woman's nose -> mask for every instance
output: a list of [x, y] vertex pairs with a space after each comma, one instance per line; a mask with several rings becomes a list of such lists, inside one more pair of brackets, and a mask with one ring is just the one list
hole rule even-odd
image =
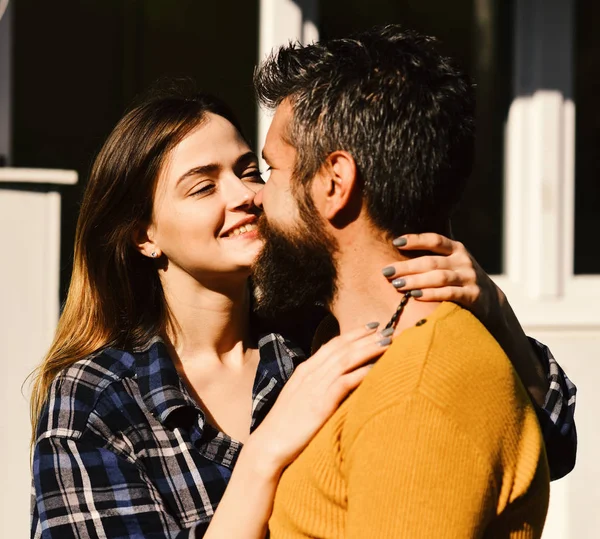
[[248, 208], [254, 205], [253, 201], [255, 193], [252, 189], [243, 182], [238, 181], [231, 194], [230, 204], [229, 205], [231, 209], [244, 208]]
[[254, 194], [251, 190], [243, 195], [241, 202], [238, 207], [245, 207], [243, 208], [249, 207], [253, 205], [253, 198]]

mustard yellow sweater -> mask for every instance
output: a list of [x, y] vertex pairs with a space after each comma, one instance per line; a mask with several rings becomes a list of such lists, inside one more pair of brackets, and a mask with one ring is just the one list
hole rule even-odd
[[442, 303], [426, 321], [401, 333], [355, 392], [342, 405], [293, 464], [282, 475], [269, 524], [272, 539], [313, 537], [324, 538], [453, 538], [540, 538], [548, 505], [549, 476], [543, 441], [534, 409], [522, 385], [502, 349], [474, 316], [452, 303]]

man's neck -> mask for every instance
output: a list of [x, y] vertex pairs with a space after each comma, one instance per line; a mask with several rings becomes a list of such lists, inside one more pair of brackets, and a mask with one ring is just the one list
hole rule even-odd
[[[337, 293], [331, 310], [338, 321], [341, 333], [371, 322], [379, 322], [382, 330], [395, 312], [403, 297], [382, 274], [382, 269], [394, 262], [406, 259], [389, 243], [376, 239], [371, 234], [361, 237], [355, 237], [349, 247], [339, 253], [337, 259], [338, 270]], [[403, 311], [396, 326], [396, 334], [413, 325], [418, 321], [427, 316], [437, 308], [438, 302], [421, 302], [410, 298]]]

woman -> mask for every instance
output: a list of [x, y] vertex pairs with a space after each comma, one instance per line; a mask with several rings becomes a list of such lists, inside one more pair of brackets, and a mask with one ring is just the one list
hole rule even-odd
[[[377, 321], [362, 320], [362, 327], [326, 343], [308, 361], [296, 342], [308, 348], [319, 314], [306, 312], [291, 323], [263, 321], [252, 315], [249, 279], [252, 262], [262, 246], [254, 226], [258, 214], [252, 199], [262, 184], [256, 159], [228, 108], [212, 97], [169, 94], [153, 96], [127, 114], [115, 128], [95, 161], [80, 212], [71, 285], [53, 344], [37, 375], [32, 402], [34, 499], [32, 537], [263, 537], [275, 489], [281, 471], [297, 455], [344, 398], [368, 374], [369, 364], [389, 346], [389, 339], [376, 332]], [[438, 288], [434, 299], [456, 299], [469, 296], [455, 287]], [[435, 271], [420, 276], [421, 287], [442, 285]], [[468, 279], [459, 280], [470, 293], [475, 285], [471, 267]], [[448, 263], [454, 270], [465, 259], [449, 256]]]

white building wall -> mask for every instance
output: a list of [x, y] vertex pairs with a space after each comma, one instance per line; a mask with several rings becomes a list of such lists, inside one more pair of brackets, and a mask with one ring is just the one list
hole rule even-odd
[[4, 363], [0, 380], [0, 430], [3, 434], [0, 446], [0, 462], [3, 466], [2, 487], [0, 491], [0, 538], [28, 538], [30, 518], [30, 494], [31, 476], [29, 442], [31, 434], [29, 410], [29, 386], [24, 382], [45, 355], [50, 345], [58, 319], [59, 309], [60, 205], [58, 186], [77, 183], [77, 174], [72, 171], [59, 171], [0, 168], [0, 250], [2, 263], [0, 267], [0, 360]]
[[574, 275], [575, 111], [573, 98], [574, 44], [574, 18], [575, 0], [518, 0], [515, 4], [514, 38], [515, 62], [515, 96], [509, 112], [506, 147], [505, 248], [505, 275], [494, 278], [508, 296], [527, 333], [549, 345], [555, 356], [578, 388], [576, 418], [579, 442], [576, 469], [565, 478], [552, 483], [550, 507], [543, 539], [592, 539], [600, 536], [600, 473], [595, 454], [600, 443], [600, 423], [597, 419], [595, 397], [600, 367], [598, 352], [600, 348], [600, 275]]
[[597, 382], [600, 378], [600, 363], [597, 356], [600, 349], [600, 328], [571, 327], [543, 328], [526, 326], [526, 331], [548, 345], [578, 388], [576, 415], [578, 442], [577, 462], [574, 471], [564, 478], [551, 483], [551, 499], [543, 539], [597, 539], [600, 535], [600, 468], [597, 463], [597, 454], [600, 441], [600, 431], [597, 413]]

